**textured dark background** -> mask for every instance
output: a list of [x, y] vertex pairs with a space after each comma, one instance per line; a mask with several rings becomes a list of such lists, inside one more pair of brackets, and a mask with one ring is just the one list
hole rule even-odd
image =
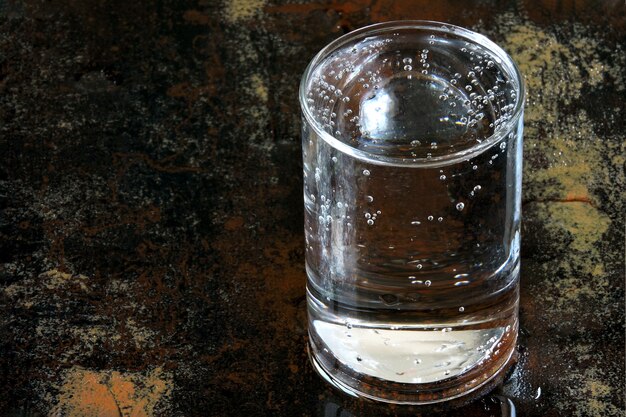
[[[370, 23], [396, 19], [433, 19], [469, 27], [491, 37], [513, 55], [525, 73], [529, 94], [526, 113], [520, 361], [512, 374], [496, 392], [512, 399], [520, 416], [624, 416], [624, 190], [626, 6], [623, 1], [549, 0], [408, 1], [372, 0], [293, 2], [274, 0], [192, 1], [0, 0], [0, 416], [304, 416], [419, 415], [422, 411], [385, 406], [376, 409], [332, 391], [314, 373], [307, 360], [304, 285], [298, 83], [306, 64], [319, 49], [341, 34]], [[436, 415], [465, 416], [500, 416], [500, 406], [489, 396], [462, 409]]]

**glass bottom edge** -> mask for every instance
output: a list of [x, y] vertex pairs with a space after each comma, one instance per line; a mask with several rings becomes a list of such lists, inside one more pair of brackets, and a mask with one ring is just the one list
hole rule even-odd
[[[400, 393], [395, 390], [391, 389], [383, 395], [378, 395], [358, 389], [337, 378], [335, 374], [327, 369], [317, 357], [314, 351], [315, 348], [310, 341], [307, 345], [307, 351], [309, 359], [318, 375], [333, 387], [338, 390], [352, 397], [366, 400], [371, 402], [393, 404], [411, 406], [431, 406], [435, 405], [447, 408], [455, 408], [460, 407], [485, 395], [492, 391], [504, 378], [509, 372], [517, 361], [517, 351], [515, 344], [503, 362], [497, 366], [494, 366], [495, 370], [490, 376], [486, 378], [478, 384], [449, 396], [435, 399], [420, 399], [416, 389], [415, 398], [407, 398], [406, 389], [403, 389], [403, 399], [393, 399]], [[464, 381], [461, 380], [457, 387], [464, 385]]]

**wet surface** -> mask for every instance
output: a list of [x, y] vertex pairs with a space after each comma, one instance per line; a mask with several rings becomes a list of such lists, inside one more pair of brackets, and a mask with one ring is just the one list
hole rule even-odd
[[0, 6], [0, 381], [0, 414], [12, 416], [192, 416], [290, 415], [303, 416], [430, 415], [429, 411], [374, 405], [344, 397], [327, 386], [307, 363], [298, 84], [307, 63], [324, 44], [350, 30], [374, 22], [402, 18], [434, 19], [469, 27], [489, 36], [513, 55], [526, 77], [528, 100], [525, 117], [525, 146], [520, 357], [516, 368], [495, 393], [456, 410], [435, 415], [494, 416], [515, 412], [522, 416], [624, 416], [624, 151], [626, 124], [624, 117], [626, 22], [623, 2], [567, 1], [516, 2], [480, 1], [466, 5], [450, 1], [323, 1], [301, 4], [263, 0], [135, 2], [85, 0], [56, 4], [40, 1], [1, 1]]

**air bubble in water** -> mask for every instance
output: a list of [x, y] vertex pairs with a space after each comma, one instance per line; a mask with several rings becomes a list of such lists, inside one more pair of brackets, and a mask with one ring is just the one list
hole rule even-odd
[[462, 211], [464, 208], [464, 203], [460, 202], [457, 205], [456, 203], [456, 208], [458, 211]]
[[393, 305], [398, 303], [399, 301], [398, 297], [396, 295], [390, 294], [383, 294], [385, 295], [381, 295], [380, 298], [386, 305]]

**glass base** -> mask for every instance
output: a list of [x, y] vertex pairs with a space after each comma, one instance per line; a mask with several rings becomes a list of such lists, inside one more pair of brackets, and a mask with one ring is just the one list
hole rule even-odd
[[515, 340], [510, 345], [508, 352], [504, 352], [491, 362], [477, 369], [473, 369], [457, 377], [435, 383], [419, 384], [398, 383], [356, 373], [350, 368], [343, 365], [323, 349], [319, 349], [314, 342], [314, 338], [310, 338], [308, 353], [311, 363], [318, 374], [333, 387], [353, 397], [379, 402], [409, 405], [428, 405], [444, 403], [446, 408], [458, 407], [485, 395], [497, 386], [504, 378], [517, 360], [517, 354]]

